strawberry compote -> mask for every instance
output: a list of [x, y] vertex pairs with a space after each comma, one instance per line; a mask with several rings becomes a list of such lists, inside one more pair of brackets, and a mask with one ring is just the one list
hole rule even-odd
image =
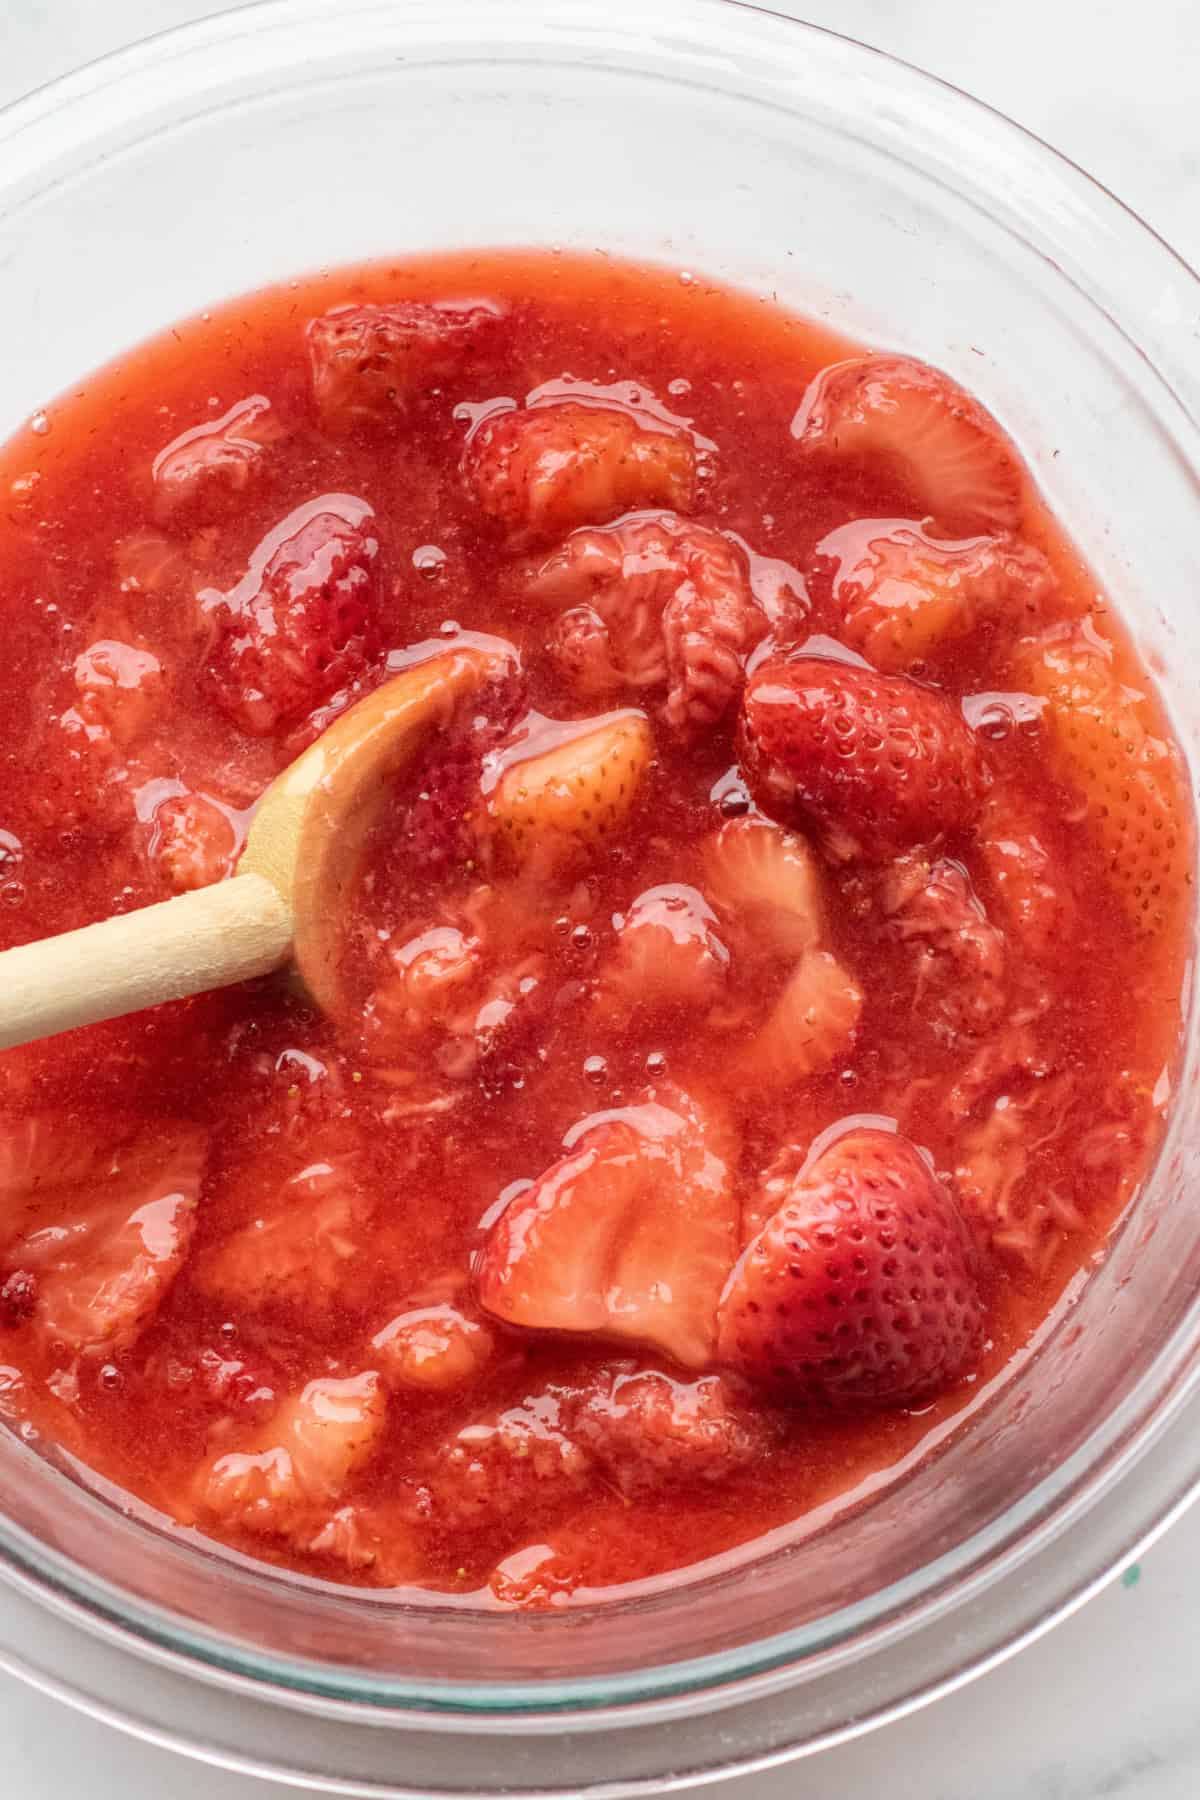
[[0, 598], [6, 651], [0, 719], [0, 948], [226, 878], [265, 786], [348, 706], [420, 664], [456, 683], [391, 794], [352, 879], [328, 1013], [288, 974], [67, 1035], [0, 1056], [5, 1242], [0, 1258], [0, 1385], [4, 1414], [172, 1518], [263, 1559], [333, 1580], [473, 1596], [481, 1606], [560, 1606], [680, 1570], [859, 1493], [943, 1438], [1097, 1256], [1152, 1158], [1171, 1088], [1190, 901], [1191, 825], [1177, 757], [1145, 671], [997, 422], [945, 375], [899, 355], [871, 353], [761, 301], [609, 260], [529, 254], [444, 258], [324, 274], [190, 320], [64, 396], [6, 446], [0, 466]]

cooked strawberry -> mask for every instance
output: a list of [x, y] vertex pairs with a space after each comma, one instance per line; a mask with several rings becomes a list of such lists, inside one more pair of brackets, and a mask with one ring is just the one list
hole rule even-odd
[[1015, 682], [1045, 701], [1043, 721], [1059, 774], [1087, 803], [1085, 825], [1103, 857], [1108, 879], [1134, 926], [1145, 932], [1158, 932], [1173, 915], [1191, 886], [1191, 847], [1181, 826], [1181, 772], [1176, 752], [1161, 730], [1148, 695], [1125, 684], [1116, 666], [1112, 646], [1087, 623], [1054, 626], [1041, 637], [1020, 646], [1013, 665]]
[[91, 1141], [66, 1121], [30, 1117], [0, 1130], [0, 1191], [6, 1202], [6, 1225], [14, 1225], [14, 1208], [52, 1200], [65, 1191], [87, 1186], [105, 1166], [109, 1155], [109, 1145]]
[[997, 1251], [1038, 1272], [1045, 1241], [1043, 1213], [1035, 1204], [1023, 1204], [1023, 1198], [1031, 1189], [1028, 1179], [1029, 1152], [1030, 1096], [1018, 1097], [1003, 1093], [982, 1120], [967, 1130], [960, 1141], [955, 1179], [965, 1212]]
[[487, 1582], [493, 1598], [501, 1606], [515, 1610], [541, 1612], [589, 1600], [599, 1591], [640, 1578], [645, 1568], [638, 1532], [630, 1530], [630, 1497], [594, 1489], [564, 1520], [552, 1519], [542, 1532], [529, 1531], [524, 1542], [497, 1563]]
[[591, 1474], [591, 1458], [565, 1433], [558, 1400], [551, 1394], [527, 1398], [523, 1403], [464, 1426], [434, 1452], [425, 1476], [434, 1520], [460, 1530], [488, 1529], [499, 1519], [559, 1508], [586, 1484]]
[[83, 824], [104, 832], [127, 831], [132, 823], [132, 790], [138, 770], [137, 751], [156, 729], [161, 731], [170, 691], [164, 664], [123, 618], [111, 617], [101, 628], [105, 634], [96, 636], [71, 662], [68, 670], [57, 671], [40, 685], [34, 704], [45, 734], [31, 749], [40, 771], [40, 781], [30, 792], [30, 805], [41, 823], [60, 832]]
[[201, 1470], [195, 1487], [199, 1513], [218, 1519], [222, 1524], [256, 1534], [285, 1536], [307, 1545], [354, 1474], [367, 1463], [376, 1450], [386, 1420], [386, 1397], [378, 1374], [370, 1370], [347, 1379], [321, 1378], [309, 1382], [256, 1431], [245, 1448], [220, 1454]]
[[570, 1537], [565, 1545], [556, 1531], [555, 1541], [524, 1545], [504, 1558], [493, 1570], [488, 1583], [495, 1601], [503, 1607], [538, 1612], [566, 1605], [577, 1589], [585, 1585], [585, 1570], [591, 1571], [593, 1546]]
[[19, 1425], [27, 1415], [29, 1395], [26, 1380], [20, 1370], [10, 1365], [0, 1365], [0, 1419], [11, 1425]]
[[601, 970], [596, 1000], [601, 1014], [623, 1020], [633, 1015], [697, 1019], [713, 1006], [724, 991], [729, 967], [729, 952], [718, 933], [716, 917], [698, 890], [681, 883], [668, 883], [644, 891], [620, 919], [614, 952]]
[[[1102, 1123], [1112, 1125], [1104, 1094], [1088, 1095], [1082, 1120], [1072, 1104], [1076, 1097], [1074, 1084], [1065, 1073], [1033, 1072], [1012, 1056], [1008, 1070], [992, 1084], [992, 1102], [958, 1139], [955, 1180], [963, 1211], [999, 1256], [1043, 1277], [1066, 1232], [1081, 1230], [1085, 1221], [1052, 1150], [1068, 1135], [1080, 1141]], [[1099, 1185], [1094, 1170], [1085, 1179], [1089, 1202]], [[1120, 1152], [1127, 1157], [1131, 1146], [1125, 1141]]]
[[1040, 961], [1052, 955], [1074, 919], [1075, 899], [1067, 870], [1053, 858], [1039, 805], [999, 784], [988, 795], [981, 812], [977, 835], [977, 854], [996, 911], [1008, 931], [1020, 945], [1023, 955]]
[[135, 531], [117, 539], [112, 546], [113, 571], [121, 594], [152, 595], [182, 593], [188, 580], [190, 568], [187, 554], [178, 541], [156, 531]]
[[584, 1120], [568, 1136], [566, 1153], [529, 1188], [512, 1200], [491, 1231], [476, 1266], [479, 1301], [496, 1319], [523, 1328], [594, 1334], [649, 1344], [689, 1367], [702, 1367], [711, 1355], [715, 1301], [736, 1251], [737, 1213], [725, 1132], [684, 1095], [671, 1095]]
[[428, 1574], [427, 1556], [414, 1525], [412, 1508], [405, 1493], [393, 1488], [385, 1497], [343, 1505], [317, 1520], [316, 1525], [294, 1533], [290, 1540], [296, 1549], [310, 1556], [326, 1559], [355, 1571], [369, 1571], [372, 1585], [390, 1589], [420, 1583]]
[[162, 663], [144, 644], [108, 637], [93, 642], [73, 660], [72, 672], [77, 696], [73, 707], [62, 715], [62, 728], [91, 741], [102, 740], [113, 749], [129, 749], [158, 718], [167, 698]]
[[916, 508], [946, 534], [1015, 530], [1024, 510], [1026, 476], [1015, 448], [989, 413], [943, 372], [904, 356], [879, 355], [842, 361], [822, 371], [811, 384], [793, 421], [792, 434], [806, 450], [834, 456], [879, 460], [908, 488]]
[[379, 548], [370, 507], [348, 495], [331, 494], [297, 508], [260, 542], [241, 581], [227, 594], [208, 593], [201, 597], [216, 619], [217, 639], [208, 664], [216, 700], [236, 725], [252, 735], [265, 736], [298, 719], [362, 674], [378, 644], [374, 567]]
[[418, 1564], [412, 1556], [404, 1558], [398, 1525], [389, 1520], [388, 1543], [384, 1542], [375, 1517], [370, 1509], [348, 1505], [337, 1509], [319, 1523], [313, 1531], [298, 1534], [294, 1540], [296, 1548], [308, 1554], [327, 1558], [354, 1571], [378, 1568], [385, 1556], [388, 1572], [382, 1579], [381, 1585], [395, 1585], [390, 1574], [398, 1559], [402, 1561], [405, 1574], [413, 1573]]
[[825, 658], [775, 659], [761, 666], [748, 682], [743, 701], [738, 744], [744, 772], [761, 807], [784, 823], [808, 823], [819, 833], [826, 853], [836, 860], [887, 861], [906, 849], [970, 827], [976, 819], [987, 785], [987, 773], [973, 733], [948, 699], [904, 676], [889, 676]]
[[740, 1053], [737, 1061], [747, 1080], [773, 1088], [788, 1086], [824, 1070], [852, 1048], [863, 1001], [861, 988], [834, 956], [824, 950], [806, 950], [763, 1024]]
[[686, 1383], [654, 1370], [613, 1375], [579, 1405], [572, 1416], [572, 1434], [593, 1456], [624, 1494], [637, 1495], [679, 1483], [718, 1482], [769, 1453], [773, 1440], [772, 1421], [738, 1394], [725, 1377], [711, 1375]]
[[720, 1301], [718, 1349], [719, 1358], [783, 1399], [842, 1409], [909, 1406], [938, 1392], [965, 1374], [984, 1348], [986, 1316], [973, 1241], [955, 1203], [908, 1139], [865, 1127], [847, 1132], [787, 1183], [787, 1195], [738, 1261]]
[[912, 954], [912, 997], [914, 1014], [929, 1021], [938, 1035], [951, 1042], [960, 1034], [979, 1034], [990, 1030], [1003, 1016], [1006, 999], [1006, 952], [1004, 936], [989, 920], [963, 866], [946, 858], [932, 860], [912, 853], [893, 864], [884, 875], [880, 890], [880, 908], [885, 920], [884, 934], [909, 948]]
[[957, 1125], [978, 1114], [981, 1107], [1014, 1080], [1022, 1087], [1028, 1086], [1027, 1077], [1041, 1082], [1054, 1066], [1039, 1043], [1034, 1020], [1023, 1017], [1016, 1021], [1010, 1020], [1002, 1031], [987, 1038], [966, 1062], [949, 1072], [950, 1083], [942, 1103], [947, 1118]]
[[35, 1310], [39, 1291], [37, 1277], [30, 1270], [17, 1268], [7, 1273], [0, 1282], [0, 1328], [13, 1330], [29, 1321]]
[[206, 795], [187, 793], [163, 799], [152, 812], [149, 855], [161, 868], [172, 891], [179, 894], [222, 880], [232, 872], [237, 849], [237, 836], [228, 814]]
[[459, 1009], [482, 982], [485, 966], [481, 941], [450, 925], [431, 927], [389, 947], [388, 961], [392, 968], [372, 998], [372, 1012], [379, 1025], [392, 1037], [417, 1034], [445, 1021], [449, 1009]]
[[628, 817], [652, 758], [653, 740], [644, 714], [630, 710], [567, 724], [546, 721], [501, 756], [501, 772], [490, 793], [489, 812], [495, 828], [516, 861], [549, 871], [599, 848], [619, 831]]
[[818, 943], [824, 931], [824, 911], [820, 869], [805, 839], [765, 819], [752, 817], [727, 821], [702, 847], [702, 884], [705, 894], [726, 918], [729, 928], [746, 940], [752, 949], [789, 958], [798, 957]]
[[671, 728], [686, 732], [713, 724], [731, 709], [741, 685], [745, 658], [765, 634], [769, 623], [754, 594], [745, 551], [725, 534], [669, 514], [635, 514], [611, 526], [576, 530], [535, 575], [530, 590], [540, 600], [568, 604], [551, 629], [550, 652], [576, 692], [589, 697], [632, 688], [668, 687], [664, 715]]
[[413, 401], [450, 377], [463, 374], [488, 341], [501, 315], [496, 307], [485, 303], [399, 301], [386, 304], [345, 304], [309, 322], [307, 335], [314, 399], [325, 428], [343, 432], [359, 424], [376, 424], [401, 417]]
[[206, 1146], [204, 1134], [188, 1126], [173, 1126], [116, 1139], [80, 1140], [65, 1120], [28, 1119], [0, 1140], [0, 1184], [12, 1233], [4, 1252], [5, 1264], [28, 1275], [34, 1283], [31, 1322], [48, 1344], [79, 1352], [109, 1353], [128, 1347], [146, 1326], [169, 1289], [187, 1253], [194, 1230]]
[[[250, 1352], [234, 1355], [210, 1348], [201, 1351], [196, 1360], [194, 1376], [204, 1397], [215, 1401], [230, 1413], [258, 1417], [277, 1407], [282, 1376], [277, 1364], [261, 1353]], [[165, 1371], [166, 1383], [171, 1384], [172, 1370]]]
[[690, 438], [670, 427], [643, 423], [631, 412], [567, 401], [493, 415], [478, 425], [467, 442], [462, 463], [464, 479], [484, 511], [521, 539], [544, 540], [562, 536], [576, 526], [603, 523], [627, 511], [655, 507], [686, 510], [691, 501], [695, 479], [695, 455]]
[[250, 487], [260, 482], [266, 465], [266, 446], [280, 437], [283, 429], [271, 413], [270, 402], [260, 394], [237, 403], [220, 417], [185, 431], [164, 448], [154, 460], [155, 516], [160, 523], [185, 524], [189, 529], [212, 522], [235, 508]]
[[372, 1347], [385, 1380], [390, 1384], [425, 1391], [439, 1392], [464, 1388], [479, 1378], [491, 1357], [494, 1346], [493, 1334], [486, 1327], [448, 1303], [401, 1312], [372, 1338]]
[[190, 1273], [198, 1290], [237, 1308], [256, 1310], [284, 1307], [311, 1319], [324, 1316], [347, 1300], [362, 1300], [378, 1274], [370, 1248], [374, 1203], [356, 1180], [354, 1168], [320, 1159], [262, 1193], [253, 1219], [201, 1253]]
[[397, 899], [402, 911], [407, 908], [415, 883], [429, 878], [444, 890], [447, 876], [470, 867], [479, 854], [485, 824], [481, 772], [510, 740], [525, 709], [524, 682], [511, 667], [480, 687], [472, 685], [453, 706], [448, 717], [431, 732], [394, 793], [375, 831], [377, 862], [374, 874], [375, 911]]
[[[521, 946], [531, 929], [526, 896], [517, 883], [504, 892], [488, 887], [472, 895], [457, 915], [484, 934], [468, 936], [455, 926], [436, 926], [391, 949], [383, 975], [364, 1007], [366, 1037], [380, 1055], [394, 1055], [419, 1042], [426, 1067], [455, 1082], [475, 1076], [483, 1091], [505, 1092], [533, 1026], [553, 1000], [553, 989], [546, 984], [547, 958], [541, 950], [524, 951]], [[524, 906], [512, 923], [498, 916], [513, 897]], [[497, 893], [501, 904], [490, 910], [486, 901]]]
[[837, 635], [882, 671], [905, 671], [985, 628], [1015, 635], [1037, 628], [1055, 591], [1052, 572], [1042, 553], [1009, 537], [979, 537], [940, 543], [916, 526], [891, 520], [857, 520], [829, 534], [815, 549], [818, 570], [832, 566], [830, 589]]

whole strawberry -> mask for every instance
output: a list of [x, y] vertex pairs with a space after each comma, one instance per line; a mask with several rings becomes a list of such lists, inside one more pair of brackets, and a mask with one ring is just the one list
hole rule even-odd
[[956, 1204], [909, 1140], [879, 1129], [852, 1130], [824, 1150], [805, 1172], [798, 1152], [787, 1150], [768, 1174], [758, 1212], [775, 1207], [735, 1267], [722, 1295], [718, 1316], [718, 1359], [783, 1399], [846, 1410], [909, 1405], [931, 1396], [966, 1373], [984, 1348], [986, 1319], [974, 1244]]
[[977, 817], [987, 787], [987, 773], [974, 735], [950, 700], [904, 676], [888, 675], [823, 657], [770, 660], [755, 672], [745, 689], [739, 731], [739, 755], [757, 804], [782, 823], [805, 825], [816, 832], [833, 860], [889, 861], [908, 848], [969, 828]]

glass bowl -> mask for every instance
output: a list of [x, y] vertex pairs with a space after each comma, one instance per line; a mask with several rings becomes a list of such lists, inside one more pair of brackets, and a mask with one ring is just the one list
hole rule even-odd
[[[298, 0], [242, 10], [152, 40], [61, 81], [0, 115], [0, 433], [43, 407], [53, 430], [55, 393], [175, 318], [289, 274], [389, 253], [477, 244], [597, 248], [732, 282], [949, 368], [982, 397], [1020, 441], [1041, 486], [1131, 624], [1158, 677], [1192, 769], [1200, 752], [1195, 540], [1200, 519], [1200, 283], [1163, 243], [1079, 171], [993, 113], [910, 68], [837, 37], [724, 0]], [[266, 1569], [175, 1528], [29, 1438], [0, 1433], [0, 1661], [101, 1716], [209, 1759], [345, 1794], [656, 1792], [798, 1755], [864, 1730], [964, 1680], [1062, 1616], [1187, 1503], [1197, 1482], [1200, 1243], [1188, 1202], [1200, 1144], [1194, 1012], [1158, 1166], [1088, 1277], [1074, 1286], [1027, 1352], [959, 1418], [935, 1452], [839, 1510], [700, 1568], [670, 1590], [624, 1589], [609, 1605], [532, 1617], [347, 1590]]]

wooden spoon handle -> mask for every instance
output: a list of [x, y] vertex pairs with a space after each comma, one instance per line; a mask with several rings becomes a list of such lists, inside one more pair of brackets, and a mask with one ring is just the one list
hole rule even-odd
[[0, 953], [0, 1049], [267, 973], [281, 966], [290, 956], [293, 928], [292, 912], [271, 881], [260, 875], [248, 873], [130, 913]]

